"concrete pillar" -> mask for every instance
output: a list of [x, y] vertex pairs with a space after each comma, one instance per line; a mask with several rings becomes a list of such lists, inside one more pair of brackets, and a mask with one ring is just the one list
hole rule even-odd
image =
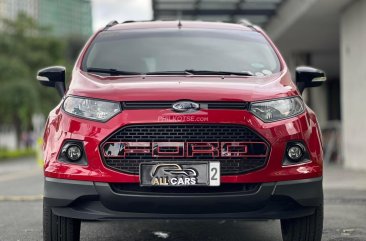
[[321, 128], [325, 127], [327, 125], [328, 121], [328, 108], [327, 91], [327, 87], [325, 84], [321, 86], [316, 88], [311, 88], [307, 90], [305, 90], [310, 92], [308, 95], [309, 100], [308, 100], [310, 108], [316, 113], [319, 124]]
[[362, 169], [366, 170], [366, 1], [360, 0], [355, 1], [344, 10], [341, 15], [341, 91], [342, 113], [343, 142], [345, 166], [354, 169]]

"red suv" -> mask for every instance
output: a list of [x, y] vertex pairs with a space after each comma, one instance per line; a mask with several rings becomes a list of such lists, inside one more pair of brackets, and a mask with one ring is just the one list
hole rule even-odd
[[37, 78], [42, 85], [55, 87], [62, 97], [60, 104], [50, 112], [44, 132], [44, 240], [79, 240], [81, 220], [152, 219], [280, 219], [283, 237], [287, 241], [321, 241], [323, 217], [322, 164], [323, 156], [320, 130], [315, 114], [304, 102], [301, 95], [305, 88], [318, 86], [326, 80], [324, 72], [310, 67], [297, 67], [295, 84], [287, 67], [277, 48], [260, 28], [247, 24], [195, 22], [129, 22], [122, 23], [112, 22], [92, 36], [82, 51], [74, 67], [70, 87], [65, 88], [65, 68], [58, 66], [39, 70]]

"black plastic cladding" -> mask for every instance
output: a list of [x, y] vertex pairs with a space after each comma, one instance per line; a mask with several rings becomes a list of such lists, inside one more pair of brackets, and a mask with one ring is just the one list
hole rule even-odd
[[240, 183], [222, 183], [220, 186], [216, 187], [197, 186], [181, 187], [177, 189], [176, 187], [156, 187], [158, 186], [148, 187], [146, 186], [142, 187], [138, 184], [134, 183], [110, 183], [110, 186], [114, 192], [119, 193], [126, 193], [145, 194], [149, 194], [153, 193], [154, 195], [159, 194], [167, 194], [171, 193], [187, 194], [189, 195], [195, 193], [213, 194], [221, 193], [225, 194], [226, 193], [253, 193], [257, 192], [261, 185], [260, 183], [248, 183], [244, 184]]
[[104, 163], [107, 167], [124, 173], [134, 174], [139, 175], [139, 164], [143, 162], [162, 161], [167, 162], [182, 161], [187, 162], [200, 160], [211, 161], [220, 161], [221, 165], [221, 175], [232, 175], [245, 173], [265, 167], [269, 153], [269, 146], [267, 142], [256, 133], [245, 126], [229, 124], [152, 124], [144, 125], [129, 125], [122, 128], [106, 139], [101, 145], [101, 148], [105, 142], [197, 142], [221, 142], [225, 141], [232, 142], [261, 142], [265, 144], [267, 148], [255, 149], [253, 145], [249, 144], [248, 147], [250, 152], [254, 152], [259, 155], [266, 155], [266, 157], [213, 157], [210, 155], [204, 154], [193, 157], [155, 158], [150, 154], [146, 155], [140, 153], [130, 154], [125, 158], [106, 157], [102, 156]]

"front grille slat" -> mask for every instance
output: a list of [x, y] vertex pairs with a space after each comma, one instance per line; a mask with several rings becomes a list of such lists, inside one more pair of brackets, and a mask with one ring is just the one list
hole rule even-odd
[[123, 109], [128, 110], [148, 109], [167, 109], [172, 107], [172, 103], [168, 102], [152, 102], [154, 101], [145, 102], [133, 101], [135, 102], [130, 101], [132, 102], [123, 102]]
[[[125, 110], [129, 110], [150, 109], [171, 109], [174, 103], [178, 102], [176, 101], [127, 101], [122, 103], [124, 111]], [[196, 102], [200, 104], [200, 108], [203, 109], [218, 109], [239, 110], [247, 110], [250, 103], [241, 101], [239, 102], [235, 102], [225, 101], [219, 102], [209, 101], [205, 101], [203, 102]]]
[[247, 110], [248, 108], [248, 102], [208, 102], [207, 105], [208, 109], [232, 109], [243, 110]]
[[[245, 126], [232, 124], [150, 124], [146, 125], [130, 125], [122, 128], [110, 136], [101, 146], [107, 142], [200, 142], [248, 142], [248, 149], [252, 155], [244, 157], [215, 157], [205, 154], [197, 155], [193, 157], [154, 157], [150, 154], [142, 153], [131, 153], [125, 157], [106, 157], [102, 154], [102, 159], [107, 167], [121, 172], [138, 175], [140, 163], [145, 162], [161, 161], [168, 162], [192, 162], [200, 160], [209, 161], [219, 161], [221, 165], [221, 175], [232, 175], [245, 173], [260, 169], [265, 166], [269, 151], [269, 147], [265, 140], [253, 131]], [[249, 143], [261, 143], [260, 148], [258, 145]], [[102, 149], [101, 153], [104, 153]]]

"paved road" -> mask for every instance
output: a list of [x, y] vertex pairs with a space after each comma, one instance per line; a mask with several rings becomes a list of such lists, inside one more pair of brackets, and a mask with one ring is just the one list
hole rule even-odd
[[[120, 222], [88, 222], [82, 223], [81, 239], [91, 241], [101, 240], [105, 241], [124, 240], [134, 241], [151, 240], [172, 240], [177, 241], [184, 240], [197, 241], [201, 240], [214, 241], [222, 240], [229, 241], [239, 240], [252, 241], [281, 241], [279, 221], [252, 222], [198, 221], [122, 221]], [[23, 241], [42, 240], [42, 227], [41, 222], [42, 204], [41, 200], [42, 188], [42, 178], [41, 171], [34, 161], [25, 159], [11, 162], [0, 162], [0, 241]], [[326, 168], [325, 179], [325, 195], [326, 199], [324, 235], [322, 240], [329, 241], [366, 241], [366, 172], [345, 171], [337, 167]]]

